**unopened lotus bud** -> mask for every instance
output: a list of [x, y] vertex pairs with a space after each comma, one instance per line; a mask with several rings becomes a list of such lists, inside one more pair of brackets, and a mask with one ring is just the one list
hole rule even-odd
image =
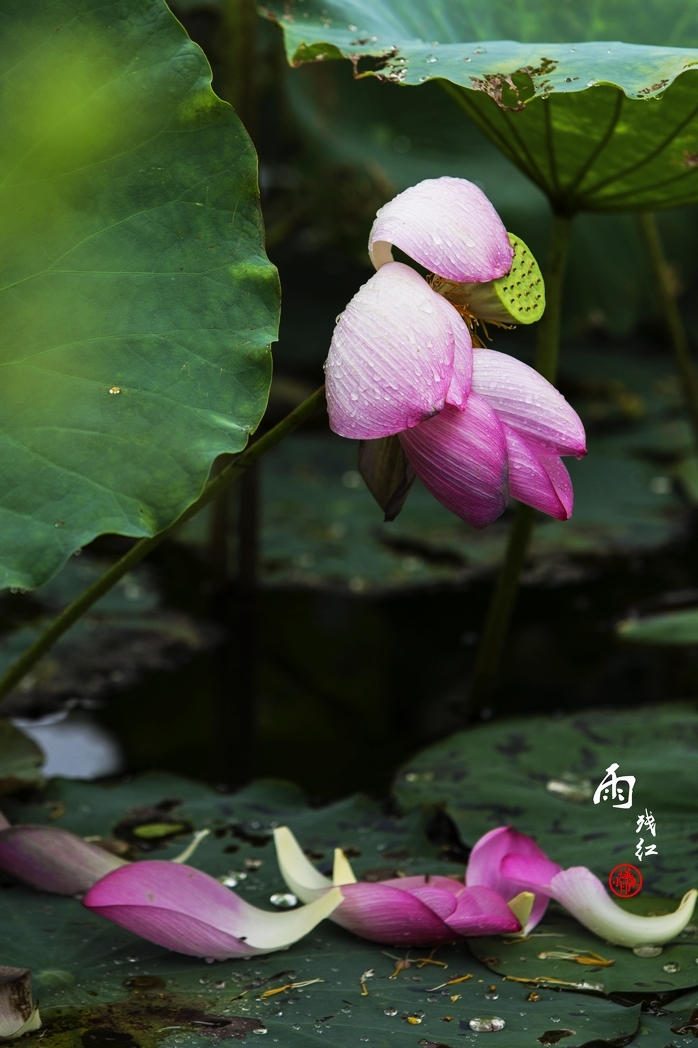
[[358, 463], [359, 471], [374, 498], [384, 512], [386, 523], [394, 520], [400, 512], [417, 475], [410, 464], [397, 435], [371, 440], [360, 441]]
[[31, 982], [31, 974], [28, 969], [0, 966], [0, 1040], [10, 1040], [39, 1029], [41, 1022], [37, 1005], [32, 1005]]
[[64, 895], [82, 895], [99, 880], [113, 870], [126, 864], [124, 860], [66, 830], [57, 827], [27, 824], [11, 827], [0, 832], [0, 868], [38, 889]]
[[545, 293], [543, 277], [535, 257], [522, 240], [509, 232], [509, 240], [514, 250], [514, 255], [510, 271], [503, 277], [484, 283], [453, 283], [434, 276], [431, 281], [432, 287], [450, 301], [460, 311], [482, 321], [508, 325], [513, 324], [532, 324], [542, 317], [545, 307]]

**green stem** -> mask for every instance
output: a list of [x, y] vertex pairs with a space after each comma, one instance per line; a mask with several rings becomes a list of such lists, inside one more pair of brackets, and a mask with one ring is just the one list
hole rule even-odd
[[688, 340], [678, 306], [670, 268], [664, 255], [662, 242], [655, 218], [652, 213], [645, 212], [639, 215], [639, 223], [645, 241], [655, 283], [658, 292], [665, 323], [669, 333], [678, 370], [683, 384], [685, 400], [694, 434], [694, 440], [698, 449], [698, 379], [690, 353]]
[[[535, 510], [519, 502], [516, 508], [504, 559], [488, 609], [475, 665], [468, 703], [471, 709], [481, 708], [489, 697], [498, 669], [519, 587], [519, 578], [526, 559], [534, 526]], [[535, 365], [537, 369], [548, 381], [555, 383], [557, 375], [563, 289], [571, 236], [572, 218], [554, 214], [545, 275], [546, 297], [546, 310], [539, 324]]]
[[174, 523], [151, 538], [142, 539], [64, 610], [23, 654], [8, 669], [0, 679], [0, 699], [4, 698], [19, 682], [35, 664], [81, 616], [128, 572], [182, 524], [194, 516], [272, 448], [310, 417], [322, 404], [324, 397], [323, 385], [281, 421], [240, 454], [216, 476], [207, 482], [199, 498], [186, 509]]

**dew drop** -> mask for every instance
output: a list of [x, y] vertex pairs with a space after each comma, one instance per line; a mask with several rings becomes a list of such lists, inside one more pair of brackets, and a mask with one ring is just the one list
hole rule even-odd
[[389, 1017], [394, 1017], [398, 1012], [397, 1008], [391, 1006], [384, 1009], [384, 1014]]
[[432, 63], [436, 63], [438, 60], [437, 56], [433, 55], [427, 55], [425, 59], [426, 62], [432, 64]]
[[117, 386], [112, 386], [109, 390], [110, 395], [111, 394], [116, 395], [121, 393], [121, 388]]
[[263, 1026], [260, 1026], [253, 1029], [251, 1033], [259, 1035], [262, 1034], [266, 1034], [268, 1031], [267, 1027]]
[[270, 896], [270, 900], [271, 904], [281, 909], [289, 909], [294, 907], [298, 904], [298, 899], [294, 894], [289, 892], [290, 893], [275, 893]]
[[663, 952], [663, 948], [661, 946], [647, 945], [640, 945], [633, 948], [634, 955], [644, 958], [650, 958], [658, 956]]
[[555, 1023], [559, 1023], [561, 1021], [561, 1017], [558, 1015], [554, 1015], [550, 1016], [550, 1021]]
[[469, 1028], [475, 1032], [494, 1032], [502, 1030], [506, 1024], [504, 1019], [497, 1016], [479, 1016], [469, 1020]]
[[672, 974], [678, 972], [680, 969], [680, 964], [676, 962], [668, 962], [661, 967], [663, 967], [663, 971]]
[[586, 86], [588, 87], [595, 86], [595, 83], [597, 83], [593, 80], [591, 80], [587, 82]]
[[499, 997], [499, 993], [495, 991], [493, 992], [489, 992], [485, 994], [485, 999], [488, 1000], [497, 1000]]

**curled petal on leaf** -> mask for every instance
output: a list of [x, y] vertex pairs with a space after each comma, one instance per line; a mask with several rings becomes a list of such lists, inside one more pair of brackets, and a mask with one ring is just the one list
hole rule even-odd
[[312, 902], [334, 885], [333, 881], [321, 874], [304, 853], [294, 835], [287, 827], [280, 827], [273, 830], [277, 859], [281, 874], [289, 889], [304, 903]]
[[416, 425], [442, 410], [446, 403], [464, 404], [470, 387], [472, 368], [472, 350], [469, 330], [452, 305], [433, 291], [422, 277], [409, 267], [398, 262], [383, 267], [359, 290], [338, 319], [325, 366], [327, 399], [331, 428], [341, 436], [357, 439], [373, 439], [389, 436]]
[[488, 349], [476, 349], [473, 353], [473, 370], [472, 389], [487, 400], [503, 423], [514, 429], [530, 443], [538, 444], [543, 454], [584, 456], [586, 452], [586, 439], [582, 421], [565, 399], [547, 380], [531, 367], [511, 356]]
[[391, 244], [398, 247], [414, 260], [441, 277], [457, 282], [487, 282], [503, 276], [511, 269], [513, 251], [506, 230], [498, 214], [481, 189], [464, 179], [445, 176], [437, 179], [427, 179], [401, 193], [379, 210], [369, 237], [369, 253], [376, 270], [392, 260]]
[[250, 956], [286, 948], [308, 933], [323, 919], [329, 916], [342, 900], [341, 890], [332, 887], [313, 903], [284, 913], [263, 911], [249, 904], [212, 877], [191, 867], [160, 860], [138, 862], [115, 871], [95, 884], [82, 902], [87, 908], [150, 941], [184, 954], [221, 960], [241, 956]]
[[0, 831], [0, 868], [38, 889], [64, 895], [80, 895], [87, 891], [97, 881], [112, 871], [126, 865], [125, 861], [95, 844], [86, 842], [80, 837], [66, 830], [53, 826], [23, 824]]
[[573, 489], [567, 470], [559, 457], [541, 454], [540, 444], [536, 447], [509, 426], [504, 425], [507, 447], [509, 471], [509, 489], [512, 497], [559, 520], [569, 520], [573, 509]]
[[[561, 867], [551, 862], [533, 839], [509, 827], [498, 827], [485, 834], [473, 846], [466, 871], [466, 884], [471, 885], [483, 885], [496, 891], [508, 902], [515, 898], [525, 886], [535, 892], [535, 897], [531, 911], [524, 929], [525, 934], [542, 919], [548, 904], [548, 893], [540, 887], [547, 884], [552, 876], [561, 871]], [[507, 866], [510, 861], [516, 864], [512, 869]], [[534, 870], [537, 876], [529, 876]]]
[[420, 479], [435, 498], [459, 517], [476, 528], [482, 528], [494, 521], [506, 508], [508, 488], [506, 441], [503, 428], [496, 414], [482, 397], [472, 392], [463, 411], [450, 407], [415, 428], [400, 434], [400, 439], [410, 462]]
[[607, 942], [628, 947], [650, 944], [663, 944], [676, 938], [688, 924], [693, 914], [698, 893], [694, 888], [686, 893], [675, 912], [661, 916], [641, 916], [627, 912], [614, 902], [599, 879], [588, 868], [580, 866], [567, 869], [555, 875], [550, 881], [550, 895], [560, 903], [582, 924]]
[[[435, 944], [454, 938], [454, 932], [426, 901], [421, 900], [414, 892], [405, 892], [389, 883], [360, 882], [342, 887], [343, 903], [333, 915], [333, 921], [356, 934], [373, 941], [387, 944], [418, 945]], [[455, 897], [442, 891], [438, 894], [455, 909]]]

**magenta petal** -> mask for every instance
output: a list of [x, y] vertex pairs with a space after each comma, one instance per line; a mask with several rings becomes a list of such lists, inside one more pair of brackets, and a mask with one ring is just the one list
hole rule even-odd
[[464, 888], [457, 898], [457, 908], [445, 921], [458, 934], [465, 936], [476, 936], [516, 932], [521, 930], [520, 924], [500, 894], [486, 887], [474, 886]]
[[513, 250], [501, 219], [484, 193], [474, 184], [464, 179], [445, 176], [440, 178], [425, 180], [401, 193], [379, 210], [369, 237], [369, 252], [376, 269], [391, 259], [390, 245], [395, 245], [426, 268], [447, 279], [462, 282], [485, 282], [504, 276], [512, 266]]
[[472, 360], [470, 337], [465, 324], [452, 305], [434, 291], [418, 273], [401, 263], [391, 263], [384, 266], [359, 290], [338, 319], [325, 367], [327, 399], [331, 428], [342, 436], [357, 439], [373, 439], [391, 435], [416, 425], [443, 409], [447, 398], [460, 404], [464, 401], [470, 387]]
[[471, 394], [463, 411], [450, 407], [415, 428], [400, 434], [400, 440], [411, 464], [426, 487], [436, 499], [462, 519], [477, 528], [485, 527], [503, 513], [507, 500], [507, 467], [506, 442], [503, 428], [494, 412], [481, 397]]
[[513, 357], [488, 349], [473, 350], [473, 369], [472, 390], [486, 399], [504, 424], [508, 425], [529, 441], [534, 441], [550, 454], [582, 456], [586, 454], [586, 440], [583, 425], [578, 415], [561, 394], [534, 369]]
[[343, 902], [332, 915], [331, 920], [360, 936], [379, 943], [409, 945], [428, 945], [443, 942], [453, 938], [453, 931], [422, 901], [409, 891], [402, 891], [382, 883], [361, 882], [342, 886]]
[[412, 892], [414, 889], [423, 887], [427, 885], [457, 895], [463, 890], [465, 881], [439, 875], [414, 875], [401, 877], [380, 882], [400, 890]]
[[88, 893], [82, 902], [87, 908], [144, 938], [169, 949], [189, 955], [219, 959], [250, 955], [261, 952], [239, 937], [245, 935], [247, 911], [252, 908], [214, 878], [189, 866], [158, 860], [146, 860], [123, 868], [99, 881]]
[[[529, 889], [534, 891], [536, 895], [527, 928], [532, 928], [540, 921], [548, 905], [547, 895], [539, 890], [538, 885], [547, 882], [534, 878], [523, 883], [504, 870], [504, 859], [520, 858], [521, 866], [516, 869], [517, 874], [528, 863], [543, 862], [559, 873], [560, 867], [550, 862], [545, 854], [533, 839], [509, 827], [498, 827], [484, 835], [475, 844], [470, 855], [466, 872], [466, 882], [468, 886], [481, 885], [496, 891], [508, 902], [523, 890]], [[541, 872], [542, 867], [530, 865], [529, 870]]]
[[560, 519], [568, 519], [572, 515], [574, 504], [574, 496], [571, 478], [565, 465], [559, 457], [555, 456], [550, 457], [541, 455], [540, 459], [549, 476], [567, 516]]
[[[558, 457], [540, 455], [540, 445], [536, 446], [530, 444], [519, 434], [509, 426], [504, 425], [507, 445], [509, 473], [509, 487], [511, 496], [525, 504], [531, 506], [560, 520], [567, 520], [571, 515], [573, 504], [573, 495], [568, 473]], [[560, 496], [554, 477], [558, 480], [565, 496], [564, 502]], [[551, 476], [551, 468], [554, 472], [557, 463], [567, 479], [567, 485], [559, 470]]]
[[125, 865], [124, 860], [68, 831], [55, 826], [24, 824], [2, 830], [0, 834], [0, 868], [38, 889], [64, 895], [79, 895], [87, 891], [97, 881], [112, 871]]
[[550, 894], [550, 885], [552, 878], [561, 872], [562, 868], [544, 856], [526, 855], [518, 853], [511, 853], [504, 856], [501, 862], [500, 869], [502, 877], [518, 885], [519, 891], [525, 890], [540, 891]]

